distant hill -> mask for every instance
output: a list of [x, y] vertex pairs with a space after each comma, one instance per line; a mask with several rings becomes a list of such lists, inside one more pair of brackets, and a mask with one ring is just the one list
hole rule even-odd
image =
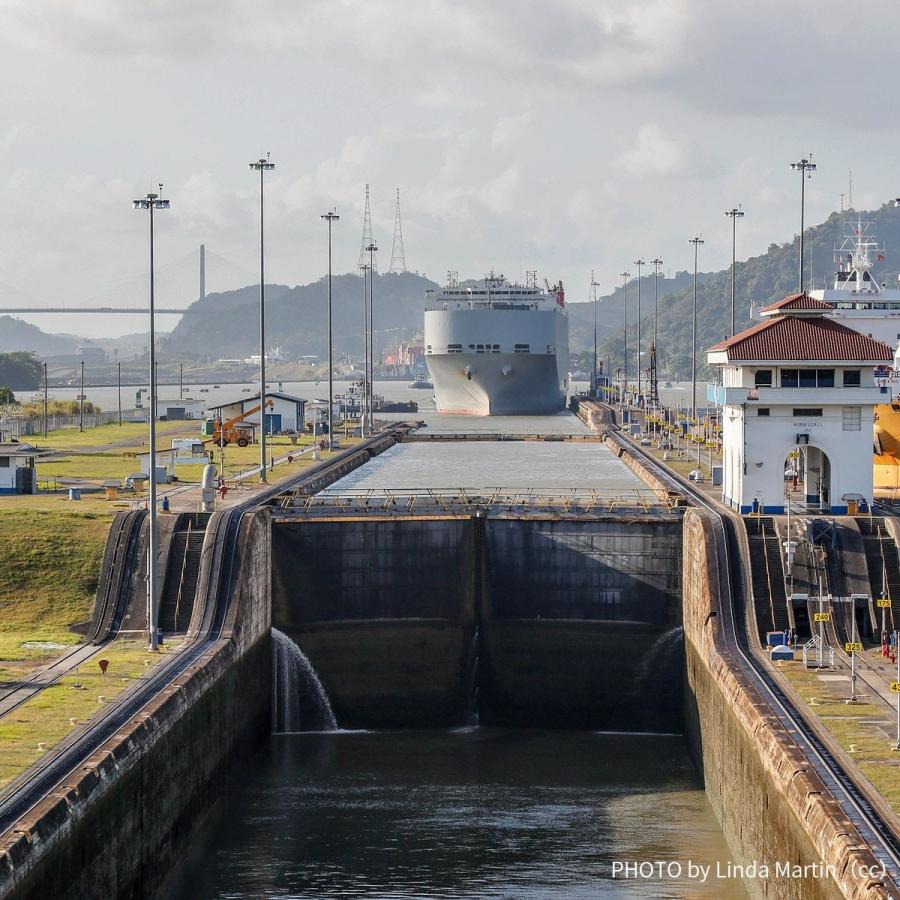
[[[881, 282], [895, 287], [900, 266], [900, 210], [891, 202], [874, 211], [834, 213], [823, 223], [806, 230], [805, 255], [814, 275], [811, 279], [807, 268], [807, 288], [820, 288], [834, 278], [833, 250], [852, 229], [858, 215], [865, 222], [873, 223], [872, 231], [886, 248], [887, 260], [872, 273]], [[771, 302], [796, 291], [798, 286], [799, 236], [786, 243], [770, 245], [767, 253], [736, 263], [737, 329], [747, 328], [751, 323], [749, 312], [751, 301], [759, 305]], [[678, 377], [689, 376], [690, 370], [692, 311], [692, 275], [682, 271], [674, 280], [679, 286], [660, 301], [659, 346], [660, 369]], [[698, 275], [698, 366], [705, 364], [705, 349], [727, 336], [730, 326], [730, 268]], [[603, 360], [609, 352], [612, 368], [622, 366], [622, 292], [620, 289], [599, 301], [598, 318], [603, 324], [600, 355]], [[583, 323], [590, 315], [590, 304], [572, 304], [570, 315], [579, 324], [574, 330], [573, 350], [585, 350]], [[629, 321], [629, 347], [636, 348], [636, 284], [630, 283], [628, 289]], [[652, 279], [651, 275], [642, 281], [642, 296], [651, 300], [642, 319], [644, 341], [652, 325]], [[635, 372], [633, 356], [629, 363], [630, 371]]]
[[19, 351], [32, 352], [41, 357], [74, 353], [79, 339], [69, 335], [59, 335], [46, 333], [37, 326], [4, 314], [0, 319], [0, 353], [9, 353]]
[[[249, 286], [239, 290], [213, 294], [192, 304], [165, 342], [166, 353], [204, 359], [243, 357], [258, 352], [259, 286]], [[284, 357], [291, 358], [314, 354], [323, 357], [327, 354], [327, 284], [324, 278], [311, 284], [291, 288], [284, 285], [266, 285], [266, 333], [268, 347], [280, 346]], [[423, 312], [426, 290], [438, 287], [433, 281], [412, 273], [377, 275], [374, 281], [374, 325], [377, 349], [414, 337], [423, 327]], [[332, 285], [333, 341], [336, 356], [347, 352], [360, 359], [364, 346], [363, 303], [363, 281], [361, 277], [347, 274], [333, 277]]]

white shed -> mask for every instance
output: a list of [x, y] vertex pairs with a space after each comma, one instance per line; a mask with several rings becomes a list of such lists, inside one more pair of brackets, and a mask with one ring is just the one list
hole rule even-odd
[[37, 448], [27, 443], [14, 441], [9, 443], [0, 443], [0, 494], [32, 494], [37, 493], [37, 484], [35, 462], [38, 457], [46, 455], [52, 451]]
[[[268, 408], [265, 419], [266, 434], [303, 431], [306, 400], [289, 394], [277, 391], [266, 391], [267, 404], [271, 400], [272, 406]], [[209, 414], [225, 421], [240, 415], [246, 411], [260, 405], [260, 394], [256, 393], [209, 407]], [[260, 422], [260, 410], [242, 420], [246, 423], [258, 426]]]

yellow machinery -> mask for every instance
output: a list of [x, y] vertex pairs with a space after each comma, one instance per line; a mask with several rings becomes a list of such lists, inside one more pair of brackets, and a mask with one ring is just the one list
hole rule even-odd
[[[235, 443], [242, 448], [251, 443], [247, 436], [247, 428], [238, 427], [240, 422], [260, 411], [262, 405], [258, 405], [222, 423], [218, 418], [211, 420], [212, 428], [208, 419], [206, 432], [211, 434], [210, 438], [203, 443], [211, 443], [217, 446], [226, 446], [231, 443]], [[266, 404], [267, 408], [271, 408], [275, 405], [272, 400], [267, 399]]]
[[874, 488], [886, 490], [900, 489], [900, 403], [896, 402], [889, 404], [880, 404], [875, 407], [874, 437]]

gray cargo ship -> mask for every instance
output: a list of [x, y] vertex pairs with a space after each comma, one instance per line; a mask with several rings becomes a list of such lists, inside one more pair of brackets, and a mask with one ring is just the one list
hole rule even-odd
[[553, 413], [565, 408], [568, 390], [568, 320], [562, 283], [541, 289], [532, 274], [524, 286], [507, 282], [504, 277], [491, 274], [481, 281], [462, 285], [453, 279], [440, 291], [427, 291], [424, 332], [425, 356], [435, 391], [435, 401], [438, 412], [452, 414], [491, 415], [529, 415]]

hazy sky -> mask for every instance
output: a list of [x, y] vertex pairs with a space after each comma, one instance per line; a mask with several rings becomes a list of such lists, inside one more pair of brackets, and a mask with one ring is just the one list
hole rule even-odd
[[[276, 165], [267, 187], [267, 279], [293, 284], [314, 279], [325, 270], [326, 232], [319, 214], [336, 205], [335, 270], [355, 271], [360, 242], [364, 183], [369, 181], [382, 270], [390, 263], [394, 188], [401, 188], [407, 266], [436, 278], [449, 269], [477, 277], [492, 267], [513, 277], [531, 268], [564, 280], [571, 300], [585, 297], [593, 267], [604, 290], [639, 256], [661, 255], [672, 271], [691, 267], [689, 236], [702, 231], [701, 269], [721, 268], [730, 260], [730, 225], [722, 211], [741, 202], [748, 215], [739, 224], [739, 257], [754, 254], [797, 233], [800, 183], [788, 163], [812, 151], [820, 169], [808, 184], [808, 222], [819, 221], [838, 206], [853, 168], [855, 207], [875, 206], [899, 194], [896, 65], [900, 36], [900, 3], [777, 0], [628, 0], [345, 2], [334, 0], [0, 0], [0, 76], [3, 86], [0, 125], [0, 306], [28, 294], [33, 303], [74, 304], [98, 297], [116, 303], [109, 289], [123, 282], [122, 301], [139, 301], [147, 265], [146, 217], [131, 210], [131, 200], [163, 181], [173, 209], [159, 216], [157, 253], [161, 265], [186, 258], [200, 242], [233, 264], [229, 279], [257, 270], [257, 182], [246, 164], [269, 150]], [[46, 328], [104, 335], [144, 329], [142, 320], [32, 319]], [[184, 305], [192, 266], [185, 262], [161, 280], [159, 303]]]

